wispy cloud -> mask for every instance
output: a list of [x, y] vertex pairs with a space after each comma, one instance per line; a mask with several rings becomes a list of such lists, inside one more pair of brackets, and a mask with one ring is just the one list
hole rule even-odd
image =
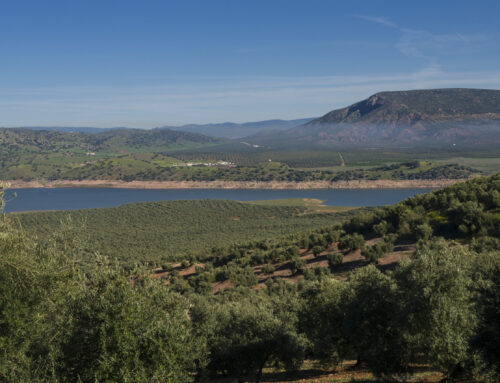
[[399, 34], [399, 40], [395, 43], [395, 47], [399, 52], [408, 57], [414, 58], [425, 59], [431, 62], [437, 62], [440, 55], [455, 52], [471, 46], [472, 43], [486, 39], [485, 35], [476, 34], [470, 35], [462, 34], [457, 32], [444, 34], [438, 34], [423, 30], [403, 27], [383, 17], [370, 15], [355, 15], [359, 18], [386, 27], [396, 30]]
[[152, 86], [78, 86], [12, 89], [0, 88], [0, 126], [43, 125], [131, 126], [148, 128], [168, 124], [232, 121], [238, 122], [274, 118], [298, 118], [306, 116], [319, 116], [333, 109], [345, 106], [380, 91], [445, 87], [461, 87], [500, 88], [500, 70], [485, 72], [447, 72], [433, 63], [416, 72], [385, 75], [294, 77], [213, 78], [189, 83], [168, 83]]
[[356, 15], [358, 18], [373, 22], [382, 25], [389, 27], [395, 28], [399, 29], [399, 27], [395, 24], [383, 17], [366, 15]]

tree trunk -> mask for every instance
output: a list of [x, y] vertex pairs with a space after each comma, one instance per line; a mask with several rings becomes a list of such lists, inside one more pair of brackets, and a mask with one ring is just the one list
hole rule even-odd
[[262, 378], [263, 370], [267, 361], [269, 357], [270, 356], [266, 356], [262, 361], [261, 365], [259, 366], [259, 370], [255, 380], [255, 383], [259, 383]]
[[361, 368], [362, 362], [360, 355], [358, 355], [357, 358], [356, 364], [354, 366], [355, 369]]

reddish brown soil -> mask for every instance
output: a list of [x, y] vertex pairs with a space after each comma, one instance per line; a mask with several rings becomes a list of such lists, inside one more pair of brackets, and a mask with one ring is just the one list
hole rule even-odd
[[[265, 275], [262, 271], [263, 264], [252, 267], [258, 279], [258, 283], [253, 289], [261, 289], [266, 288], [265, 282], [270, 278], [281, 278], [290, 283], [295, 283], [304, 277], [302, 273], [292, 274], [288, 261], [272, 263], [275, 269], [273, 274], [269, 275]], [[416, 247], [414, 242], [398, 242], [395, 247], [394, 251], [379, 259], [377, 266], [380, 270], [391, 269], [395, 267], [398, 261], [404, 258], [409, 257], [414, 253]], [[329, 269], [334, 278], [345, 279], [348, 272], [368, 264], [366, 260], [361, 254], [361, 249], [356, 251], [344, 253], [342, 264]], [[336, 242], [323, 251], [316, 258], [310, 249], [299, 249], [299, 257], [306, 262], [305, 268], [329, 267], [327, 257], [328, 253], [339, 252]], [[177, 270], [181, 277], [188, 278], [196, 274], [196, 269], [198, 266], [204, 268], [204, 263], [196, 263], [184, 269], [180, 263], [171, 264], [173, 270]], [[230, 280], [213, 283], [213, 293], [215, 294], [228, 289], [234, 286]], [[171, 273], [162, 269], [156, 269], [152, 275], [153, 278], [165, 278]], [[379, 238], [371, 238], [366, 241], [366, 245], [372, 245], [381, 239]]]
[[[338, 383], [357, 382], [362, 383], [372, 382], [374, 383], [379, 381], [367, 370], [363, 368], [354, 368], [355, 361], [347, 361], [331, 371], [316, 368], [313, 364], [306, 362], [303, 369], [292, 374], [288, 374], [282, 371], [275, 371], [271, 369], [265, 369], [261, 382], [287, 383], [292, 382], [296, 383], [300, 382], [305, 383]], [[415, 374], [410, 380], [416, 383], [432, 383], [439, 382], [442, 378], [441, 374], [431, 370], [426, 366], [415, 366]], [[221, 377], [221, 378], [210, 380], [210, 383], [234, 383], [234, 379]], [[245, 382], [253, 382], [252, 376], [245, 380]]]

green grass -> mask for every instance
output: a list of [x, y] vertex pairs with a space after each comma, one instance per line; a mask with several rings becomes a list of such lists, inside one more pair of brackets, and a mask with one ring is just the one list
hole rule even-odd
[[439, 160], [435, 162], [442, 163], [448, 162], [451, 163], [456, 163], [460, 165], [472, 167], [481, 171], [488, 175], [494, 174], [500, 170], [500, 157], [494, 157], [490, 158], [480, 157], [477, 158], [473, 157], [456, 157], [443, 160]]
[[346, 147], [327, 150], [323, 147], [304, 148], [300, 147], [294, 147], [278, 149], [269, 147], [259, 148], [252, 148], [239, 144], [229, 144], [200, 148], [193, 150], [184, 150], [170, 152], [174, 157], [189, 161], [201, 159], [206, 160], [225, 160], [234, 162], [240, 165], [255, 165], [270, 160], [283, 163], [291, 167], [309, 169], [320, 168], [339, 167], [340, 163], [339, 152], [341, 152], [347, 166], [361, 167], [366, 166], [382, 166], [388, 163], [422, 160], [443, 161], [450, 164], [452, 158], [500, 158], [500, 149], [496, 147], [485, 147], [467, 148], [455, 147], [427, 148], [356, 148]]

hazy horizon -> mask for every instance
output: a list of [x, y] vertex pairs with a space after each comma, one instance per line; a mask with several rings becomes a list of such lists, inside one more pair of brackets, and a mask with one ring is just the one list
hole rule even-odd
[[322, 115], [333, 109], [346, 106], [381, 91], [453, 87], [500, 89], [500, 30], [497, 20], [500, 4], [494, 1], [483, 1], [478, 4], [458, 0], [451, 5], [427, 1], [417, 3], [385, 2], [368, 2], [363, 5], [325, 1], [177, 2], [152, 1], [145, 4], [129, 1], [67, 3], [60, 1], [45, 3], [29, 1], [21, 3], [6, 3], [0, 16], [0, 46], [3, 50], [0, 65], [0, 126], [128, 127], [151, 128], [167, 125], [203, 124], [227, 121], [238, 123], [276, 119], [290, 120]]

